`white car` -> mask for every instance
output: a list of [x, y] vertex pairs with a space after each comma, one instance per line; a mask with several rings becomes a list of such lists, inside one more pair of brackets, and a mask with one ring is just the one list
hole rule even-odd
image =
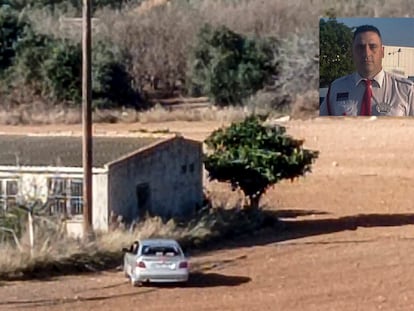
[[162, 283], [167, 282], [187, 282], [189, 278], [189, 262], [184, 254], [182, 249], [177, 241], [170, 239], [147, 239], [134, 242], [129, 249], [123, 247], [124, 257], [123, 268], [125, 276], [129, 278], [133, 286], [140, 285], [144, 283], [158, 282]]

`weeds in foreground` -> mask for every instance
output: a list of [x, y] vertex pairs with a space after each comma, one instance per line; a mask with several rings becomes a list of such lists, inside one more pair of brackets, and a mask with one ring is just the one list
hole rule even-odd
[[166, 222], [158, 217], [149, 218], [132, 229], [121, 225], [107, 233], [98, 233], [89, 241], [78, 240], [67, 236], [63, 231], [61, 226], [57, 226], [53, 229], [44, 230], [37, 227], [35, 248], [33, 258], [27, 248], [20, 252], [13, 244], [4, 244], [0, 246], [0, 279], [19, 279], [42, 278], [57, 275], [96, 271], [117, 267], [121, 264], [123, 255], [120, 248], [130, 246], [135, 239], [154, 237], [172, 238], [178, 240], [185, 250], [203, 248], [218, 240], [233, 238], [245, 234], [250, 234], [267, 227], [275, 227], [277, 219], [270, 212], [265, 210], [249, 211], [238, 208], [227, 209], [223, 208], [206, 208], [202, 210], [190, 221], [172, 219]]

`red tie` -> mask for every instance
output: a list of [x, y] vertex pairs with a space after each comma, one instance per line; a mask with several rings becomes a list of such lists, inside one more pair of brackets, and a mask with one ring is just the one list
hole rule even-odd
[[366, 84], [366, 87], [365, 92], [363, 98], [361, 109], [361, 114], [359, 115], [366, 116], [370, 116], [371, 114], [371, 103], [372, 93], [371, 84], [372, 84], [371, 80], [367, 79], [369, 80], [364, 80]]

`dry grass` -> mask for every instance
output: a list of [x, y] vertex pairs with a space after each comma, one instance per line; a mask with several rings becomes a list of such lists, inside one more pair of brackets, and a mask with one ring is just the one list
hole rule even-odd
[[[119, 229], [115, 230], [108, 234], [97, 234], [93, 240], [88, 242], [80, 241], [66, 236], [62, 230], [63, 226], [49, 227], [36, 226], [36, 241], [34, 254], [31, 258], [27, 242], [27, 236], [22, 237], [22, 242], [25, 246], [22, 252], [13, 245], [9, 244], [2, 244], [0, 248], [0, 276], [4, 278], [24, 277], [25, 274], [29, 275], [34, 274], [38, 276], [61, 269], [66, 272], [85, 271], [116, 263], [120, 264], [121, 253], [120, 251], [122, 247], [126, 247], [136, 239], [159, 235], [165, 236], [168, 235], [176, 238], [180, 237], [174, 223], [163, 224], [161, 220], [157, 218], [153, 218], [148, 220], [142, 225], [131, 232], [127, 230]], [[38, 271], [43, 268], [45, 271]]]
[[176, 121], [210, 121], [229, 122], [241, 120], [252, 112], [248, 107], [228, 107], [222, 108], [210, 107], [206, 108], [186, 109], [168, 110], [159, 106], [158, 106], [148, 111], [144, 112], [138, 114], [138, 121], [144, 123]]
[[22, 105], [18, 107], [7, 109], [0, 109], [0, 125], [33, 125], [56, 124], [77, 124], [81, 123], [81, 113], [80, 109], [73, 109], [65, 107], [56, 107], [48, 108], [44, 105]]
[[[93, 112], [93, 123], [133, 123], [137, 122], [144, 123], [152, 123], [172, 121], [216, 121], [229, 122], [241, 120], [246, 116], [252, 114], [252, 109], [247, 107], [234, 107], [218, 108], [214, 107], [198, 108], [187, 108], [171, 110], [158, 105], [148, 110], [140, 112], [133, 109], [125, 109], [97, 110]], [[0, 125], [23, 125], [70, 124], [78, 124], [82, 122], [81, 108], [69, 108], [62, 106], [57, 106], [50, 108], [43, 104], [37, 105], [23, 105], [19, 107], [4, 109], [0, 109]]]
[[20, 239], [24, 250], [20, 251], [14, 244], [0, 244], [0, 278], [7, 279], [42, 277], [48, 277], [52, 275], [85, 272], [118, 267], [122, 262], [121, 247], [127, 247], [136, 239], [152, 237], [162, 237], [173, 238], [181, 242], [184, 248], [201, 248], [216, 240], [254, 232], [267, 226], [275, 224], [274, 216], [265, 212], [254, 213], [241, 209], [241, 201], [234, 200], [239, 194], [233, 192], [227, 202], [223, 193], [218, 193], [213, 187], [209, 192], [211, 199], [209, 205], [189, 221], [177, 220], [170, 220], [164, 223], [160, 217], [149, 218], [132, 229], [119, 224], [108, 233], [96, 233], [95, 237], [89, 241], [77, 240], [66, 235], [63, 224], [57, 220], [51, 221], [46, 218], [35, 218], [35, 248], [32, 258], [29, 250], [27, 233]]

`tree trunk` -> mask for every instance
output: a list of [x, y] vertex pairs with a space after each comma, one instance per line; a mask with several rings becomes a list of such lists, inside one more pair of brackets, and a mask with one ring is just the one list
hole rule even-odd
[[259, 204], [261, 196], [262, 195], [256, 195], [254, 196], [249, 196], [250, 206], [249, 204], [249, 209], [255, 209], [255, 210], [259, 209]]

